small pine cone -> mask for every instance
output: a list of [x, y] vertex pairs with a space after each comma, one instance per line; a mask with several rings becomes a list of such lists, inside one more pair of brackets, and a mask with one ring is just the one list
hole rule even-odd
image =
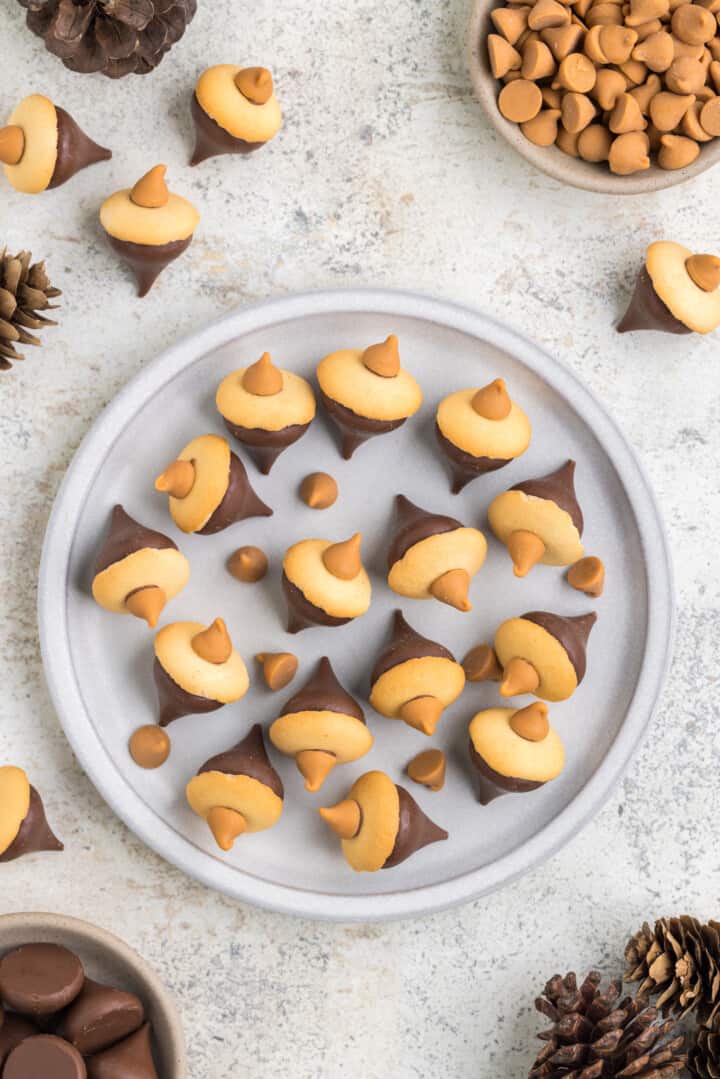
[[664, 1079], [678, 1075], [686, 1066], [687, 1055], [682, 1052], [685, 1036], [676, 1033], [674, 1019], [661, 1019], [658, 1010], [641, 997], [619, 999], [622, 986], [621, 979], [613, 980], [603, 991], [600, 987], [601, 975], [592, 971], [578, 988], [575, 973], [553, 977], [546, 985], [542, 996], [536, 1000], [536, 1008], [552, 1021], [552, 1027], [538, 1036], [546, 1042], [529, 1073], [529, 1079]]
[[720, 1079], [720, 1023], [717, 1016], [707, 1025], [701, 1025], [697, 1030], [695, 1043], [690, 1051], [688, 1065], [691, 1074], [700, 1079]]
[[39, 312], [53, 309], [58, 305], [52, 305], [49, 301], [61, 295], [60, 290], [52, 287], [45, 271], [44, 263], [31, 264], [31, 253], [22, 252], [15, 256], [9, 255], [6, 249], [0, 249], [0, 371], [11, 369], [12, 363], [24, 359], [24, 355], [17, 351], [16, 345], [39, 345], [41, 340], [29, 332], [56, 323]]
[[680, 1018], [696, 1010], [703, 1022], [720, 1002], [720, 924], [711, 922], [706, 925], [689, 916], [657, 920], [653, 931], [646, 922], [642, 928], [628, 943], [625, 950], [626, 968], [625, 979], [630, 982], [640, 981], [638, 993], [655, 999], [655, 1003], [664, 1016], [671, 1014]]

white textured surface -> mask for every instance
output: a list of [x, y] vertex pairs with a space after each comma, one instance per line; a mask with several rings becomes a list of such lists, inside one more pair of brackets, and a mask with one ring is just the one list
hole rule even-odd
[[[532, 1057], [534, 992], [559, 968], [617, 967], [626, 935], [642, 918], [685, 910], [717, 917], [719, 827], [711, 810], [717, 787], [717, 650], [720, 591], [713, 539], [720, 509], [720, 373], [718, 340], [613, 334], [647, 241], [667, 236], [700, 250], [717, 247], [716, 173], [651, 199], [614, 201], [566, 189], [532, 171], [486, 129], [470, 92], [461, 49], [466, 0], [274, 2], [203, 1], [189, 34], [152, 77], [118, 83], [70, 74], [23, 30], [21, 9], [9, 1], [0, 9], [0, 113], [32, 89], [47, 92], [115, 150], [114, 162], [86, 172], [58, 191], [33, 199], [2, 189], [0, 242], [44, 256], [65, 298], [60, 323], [20, 369], [2, 377], [0, 518], [3, 528], [0, 589], [1, 757], [27, 766], [68, 849], [66, 855], [15, 863], [2, 868], [2, 910], [49, 909], [84, 915], [112, 929], [141, 950], [179, 995], [190, 1045], [192, 1079], [289, 1075], [296, 1079], [413, 1079], [442, 1073], [461, 1079], [521, 1079]], [[672, 677], [652, 735], [618, 792], [594, 823], [550, 863], [501, 894], [425, 921], [364, 929], [313, 925], [241, 908], [194, 885], [145, 850], [108, 811], [74, 762], [52, 712], [43, 683], [35, 624], [35, 581], [43, 529], [64, 468], [91, 421], [127, 378], [174, 337], [238, 303], [302, 287], [360, 283], [416, 287], [476, 305], [530, 333], [583, 376], [610, 407], [642, 455], [666, 510], [681, 597], [679, 635]], [[197, 200], [203, 219], [195, 244], [146, 301], [138, 302], [95, 225], [98, 205], [109, 190], [125, 185], [157, 160], [165, 160], [178, 191]], [[248, 161], [215, 160], [192, 172], [185, 167], [191, 139], [186, 101], [201, 67], [228, 59], [266, 63], [276, 71], [287, 118], [286, 130], [270, 148]]]

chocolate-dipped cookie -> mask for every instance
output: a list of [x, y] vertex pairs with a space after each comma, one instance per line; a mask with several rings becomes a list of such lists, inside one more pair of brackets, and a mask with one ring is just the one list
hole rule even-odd
[[319, 809], [320, 815], [340, 839], [344, 857], [353, 870], [360, 872], [373, 872], [398, 865], [424, 846], [448, 838], [448, 833], [430, 820], [420, 808], [410, 794], [381, 771], [367, 772], [357, 780], [344, 800], [333, 807]]
[[395, 610], [391, 637], [375, 663], [371, 675], [370, 704], [381, 714], [392, 719], [398, 719], [427, 735], [432, 735], [444, 710], [460, 696], [465, 684], [465, 674], [461, 665], [456, 662], [451, 652], [443, 646], [418, 634], [406, 621], [401, 611]]
[[316, 407], [314, 393], [309, 383], [302, 377], [274, 366], [269, 353], [265, 352], [257, 362], [246, 368], [239, 369], [226, 376], [219, 385], [216, 396], [216, 405], [230, 433], [247, 447], [249, 453], [262, 473], [267, 475], [280, 454], [304, 435], [315, 416]]
[[616, 329], [621, 333], [639, 330], [651, 330], [673, 334], [710, 333], [720, 325], [720, 257], [707, 254], [694, 254], [688, 249], [674, 242], [660, 241], [649, 245], [629, 307]]
[[63, 851], [63, 845], [55, 836], [48, 825], [42, 800], [36, 789], [31, 785], [25, 772], [20, 768], [13, 766], [1, 766], [0, 771], [0, 862], [9, 862], [28, 854], [43, 851]]
[[547, 716], [547, 705], [536, 702], [520, 710], [509, 708], [492, 708], [475, 714], [469, 725], [469, 755], [477, 780], [479, 801], [484, 805], [507, 793], [523, 793], [535, 790], [558, 776], [564, 768], [564, 749], [560, 737], [550, 726]]
[[61, 185], [83, 168], [100, 161], [109, 160], [112, 156], [111, 152], [92, 141], [80, 128], [70, 115], [44, 95], [34, 93], [21, 101], [10, 116], [7, 127], [0, 128], [0, 160], [3, 164], [6, 178], [15, 189], [23, 193], [36, 194]]
[[371, 584], [360, 558], [361, 535], [357, 534], [346, 541], [335, 543], [322, 539], [309, 539], [298, 542], [288, 549], [284, 557], [282, 583], [288, 609], [288, 632], [295, 633], [312, 626], [339, 627], [362, 615], [368, 610], [371, 600]]
[[269, 736], [273, 745], [284, 754], [294, 757], [298, 769], [304, 778], [307, 791], [318, 791], [327, 777], [336, 765], [358, 760], [370, 751], [374, 740], [366, 725], [363, 711], [353, 697], [348, 694], [338, 680], [327, 657], [323, 657], [309, 680], [285, 705], [270, 729]]
[[92, 586], [93, 597], [100, 606], [113, 613], [130, 614], [144, 620], [153, 628], [167, 602], [180, 592], [188, 581], [190, 570], [189, 562], [170, 538], [137, 522], [118, 504], [113, 509], [108, 533], [96, 558]]
[[217, 618], [208, 628], [197, 622], [175, 622], [164, 627], [156, 634], [154, 646], [155, 658], [153, 672], [158, 695], [159, 713], [158, 721], [163, 727], [184, 715], [208, 713], [243, 698], [249, 686], [249, 677], [241, 656], [234, 650], [224, 622]]
[[506, 547], [513, 562], [515, 576], [524, 577], [538, 563], [555, 566], [569, 566], [582, 557], [584, 550], [581, 540], [583, 529], [583, 517], [575, 492], [574, 484], [575, 462], [569, 459], [559, 470], [542, 477], [524, 481], [497, 496], [489, 506], [488, 515], [490, 526], [497, 537]]
[[199, 214], [193, 205], [185, 199], [169, 192], [165, 180], [166, 165], [157, 165], [139, 180], [133, 188], [120, 190], [105, 200], [100, 209], [100, 220], [112, 248], [128, 266], [136, 278], [139, 297], [144, 297], [165, 268], [189, 247], [199, 220]]
[[595, 612], [570, 618], [547, 612], [535, 611], [507, 620], [500, 625], [495, 636], [494, 647], [499, 662], [504, 670], [499, 692], [504, 698], [529, 693], [549, 701], [559, 701], [569, 698], [575, 691], [586, 673], [586, 651], [589, 635], [597, 619]]
[[282, 782], [267, 756], [261, 726], [256, 723], [245, 738], [232, 748], [209, 759], [187, 785], [186, 792], [188, 803], [194, 812], [205, 819], [219, 847], [228, 852], [238, 836], [268, 829], [276, 823], [282, 813], [284, 793]]
[[226, 154], [248, 154], [258, 149], [275, 137], [282, 125], [282, 112], [274, 91], [273, 79], [269, 70], [262, 67], [241, 68], [230, 64], [220, 64], [207, 69], [198, 79], [192, 99], [191, 108], [196, 136], [196, 143], [190, 164], [194, 166], [211, 157]]
[[102, 1052], [87, 1058], [87, 1071], [89, 1079], [159, 1079], [153, 1058], [151, 1040], [151, 1029], [149, 1024], [144, 1024], [139, 1030]]
[[347, 349], [335, 352], [325, 357], [318, 366], [317, 373], [323, 404], [342, 436], [342, 456], [349, 460], [357, 448], [370, 438], [393, 431], [418, 411], [422, 402], [422, 393], [415, 379], [401, 367], [397, 336], [391, 335], [383, 342], [363, 349]]
[[221, 436], [209, 434], [193, 439], [155, 481], [155, 489], [168, 495], [170, 513], [176, 525], [184, 532], [205, 535], [213, 534], [247, 518], [272, 515], [272, 510], [260, 500], [251, 486], [243, 462], [231, 451], [227, 440]]
[[79, 1052], [66, 1041], [53, 1035], [41, 1034], [27, 1037], [9, 1054], [3, 1072], [3, 1079], [87, 1079], [87, 1071], [85, 1063]]
[[522, 455], [528, 447], [531, 439], [531, 425], [525, 413], [509, 396], [504, 380], [497, 379], [481, 389], [460, 390], [445, 397], [438, 406], [436, 417], [436, 436], [440, 447], [449, 464], [452, 478], [452, 493], [458, 493], [471, 481], [481, 475], [501, 468]]
[[487, 550], [486, 538], [479, 530], [464, 526], [454, 518], [422, 509], [400, 494], [396, 499], [396, 530], [388, 554], [388, 585], [397, 594], [417, 599], [436, 599], [466, 613], [472, 609], [468, 596], [471, 580], [483, 565]]
[[144, 1007], [137, 995], [86, 978], [81, 991], [64, 1014], [60, 1030], [64, 1038], [68, 1041], [84, 1056], [100, 1052], [120, 1041], [136, 1031], [144, 1023]]

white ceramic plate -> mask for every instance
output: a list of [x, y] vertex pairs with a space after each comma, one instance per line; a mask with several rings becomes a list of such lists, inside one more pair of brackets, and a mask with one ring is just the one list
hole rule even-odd
[[[79, 760], [111, 807], [148, 845], [189, 874], [238, 899], [312, 917], [368, 921], [429, 912], [498, 888], [556, 850], [597, 811], [628, 763], [651, 718], [669, 662], [674, 618], [670, 561], [657, 506], [634, 454], [607, 413], [574, 376], [531, 342], [484, 316], [451, 304], [403, 292], [354, 290], [298, 295], [235, 312], [169, 349], [139, 374], [102, 414], [79, 449], [58, 495], [46, 536], [39, 590], [39, 618], [46, 674], [57, 712]], [[474, 712], [498, 700], [495, 684], [472, 685], [445, 715], [433, 740], [366, 710], [376, 745], [366, 759], [335, 770], [319, 796], [307, 793], [293, 763], [270, 750], [286, 787], [285, 812], [274, 830], [241, 838], [230, 855], [223, 855], [184, 800], [184, 785], [205, 759], [238, 740], [254, 721], [268, 725], [320, 655], [329, 654], [343, 684], [364, 698], [368, 674], [389, 629], [391, 611], [399, 605], [419, 632], [445, 643], [460, 659], [471, 645], [491, 638], [500, 620], [534, 609], [580, 614], [595, 606], [600, 616], [590, 642], [588, 673], [574, 699], [552, 707], [551, 718], [566, 743], [567, 767], [561, 778], [531, 794], [506, 796], [484, 809], [476, 801], [466, 756], [467, 723]], [[322, 413], [304, 439], [282, 456], [267, 479], [246, 459], [250, 479], [276, 516], [246, 521], [214, 536], [183, 536], [173, 527], [164, 498], [153, 492], [153, 478], [192, 436], [224, 429], [213, 402], [220, 377], [269, 350], [277, 362], [310, 377], [318, 360], [330, 350], [378, 341], [391, 331], [399, 334], [403, 363], [417, 376], [426, 396], [421, 413], [397, 432], [366, 443], [351, 463], [341, 461], [334, 433]], [[224, 618], [251, 672], [255, 651], [294, 650], [301, 658], [300, 675], [289, 689], [273, 696], [257, 679], [245, 700], [208, 715], [182, 718], [170, 727], [174, 747], [167, 765], [155, 772], [142, 771], [129, 758], [126, 740], [136, 726], [155, 720], [151, 635], [140, 621], [111, 615], [95, 606], [90, 594], [93, 559], [116, 501], [143, 523], [171, 534], [192, 562], [191, 583], [165, 610], [164, 620]], [[539, 566], [526, 580], [516, 580], [505, 551], [491, 538], [488, 559], [473, 586], [474, 611], [464, 615], [432, 601], [398, 601], [383, 580], [395, 493], [402, 492], [421, 505], [483, 527], [490, 498], [516, 481], [551, 471], [570, 456], [577, 460], [577, 490], [585, 515], [585, 548], [607, 562], [608, 591], [596, 605], [568, 587], [560, 570]], [[405, 780], [423, 809], [450, 832], [450, 840], [425, 849], [397, 868], [370, 875], [352, 873], [315, 809], [338, 800], [362, 771], [381, 767], [399, 782], [408, 759], [432, 743], [449, 751], [448, 781], [442, 793], [431, 793]], [[501, 375], [532, 418], [534, 438], [524, 458], [453, 495], [432, 432], [437, 401], [450, 390], [485, 383]], [[373, 605], [367, 616], [341, 629], [311, 629], [291, 638], [286, 632], [279, 577], [282, 553], [289, 544], [308, 535], [340, 539], [359, 529], [365, 534], [365, 559], [373, 579]], [[273, 571], [261, 585], [242, 585], [229, 577], [223, 563], [234, 547], [252, 542], [268, 551]], [[303, 475], [319, 468], [336, 475], [342, 496], [328, 512], [310, 511], [296, 496]]]

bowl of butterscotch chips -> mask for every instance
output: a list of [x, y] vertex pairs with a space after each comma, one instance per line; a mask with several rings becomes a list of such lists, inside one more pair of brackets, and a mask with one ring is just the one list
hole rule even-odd
[[492, 124], [527, 160], [558, 180], [598, 193], [617, 194], [645, 193], [676, 185], [702, 173], [720, 160], [720, 0], [526, 0], [475, 0], [468, 31], [469, 64], [474, 89]]

